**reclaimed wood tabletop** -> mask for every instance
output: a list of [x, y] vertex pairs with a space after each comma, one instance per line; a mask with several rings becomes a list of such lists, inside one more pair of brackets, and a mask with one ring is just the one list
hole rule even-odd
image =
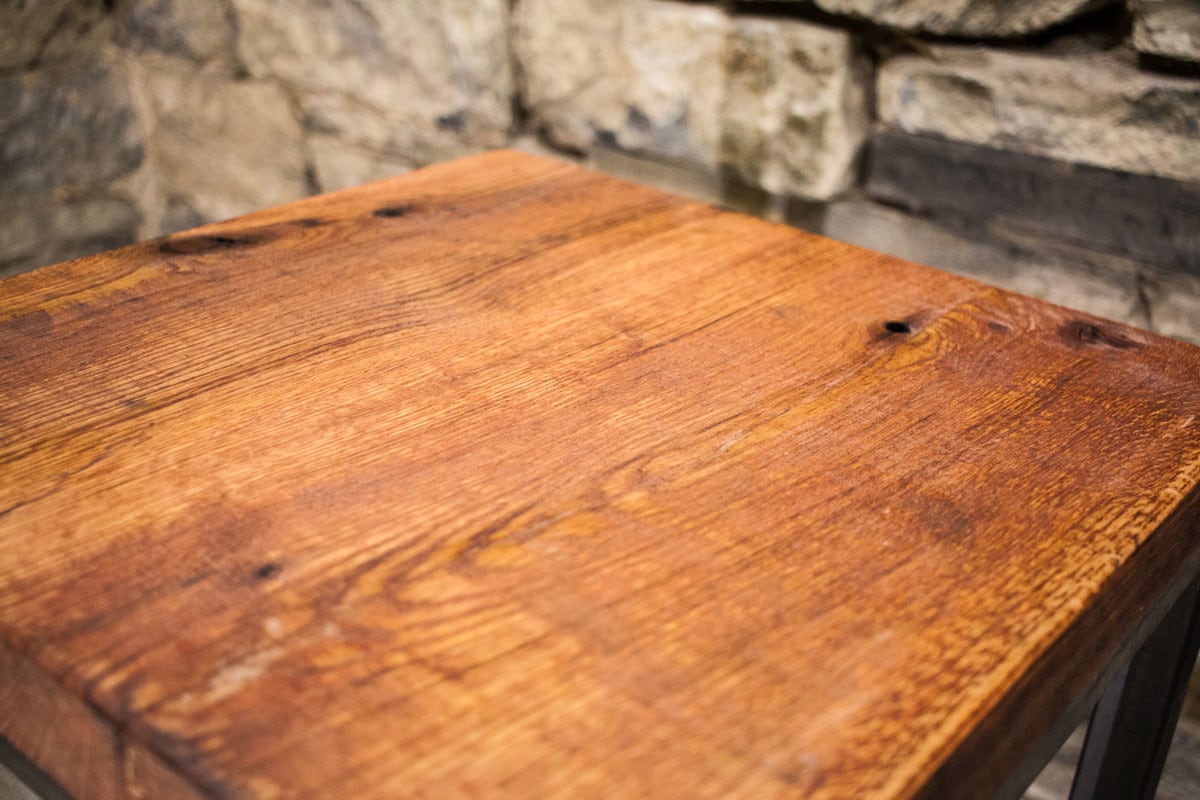
[[1174, 600], [1200, 564], [1200, 349], [865, 250], [532, 156], [499, 151], [13, 277], [0, 283], [0, 733], [77, 797], [360, 798], [430, 797], [975, 797], [1001, 787], [1018, 764]]

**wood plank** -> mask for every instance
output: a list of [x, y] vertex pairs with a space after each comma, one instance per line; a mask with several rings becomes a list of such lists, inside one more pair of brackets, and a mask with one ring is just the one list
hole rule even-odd
[[[915, 797], [936, 786], [940, 797], [974, 797], [997, 787], [1025, 753], [995, 737], [1034, 742], [1050, 730], [1052, 706], [1088, 691], [1195, 568], [1200, 441], [1200, 349], [876, 254], [527, 155], [496, 152], [16, 277], [0, 283], [0, 626], [5, 645], [90, 708], [187, 790], [214, 797], [676, 796]], [[1051, 706], [1030, 714], [1025, 698]]]

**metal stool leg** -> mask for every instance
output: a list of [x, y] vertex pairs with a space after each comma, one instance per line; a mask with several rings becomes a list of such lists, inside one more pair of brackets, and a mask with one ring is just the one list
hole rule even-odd
[[1101, 697], [1092, 715], [1070, 796], [1071, 800], [1153, 800], [1180, 713], [1200, 645], [1200, 582], [1194, 582], [1185, 592]]

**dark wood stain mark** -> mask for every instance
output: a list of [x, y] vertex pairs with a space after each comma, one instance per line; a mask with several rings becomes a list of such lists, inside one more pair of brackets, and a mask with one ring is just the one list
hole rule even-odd
[[310, 217], [293, 220], [291, 224], [303, 228], [316, 228], [328, 224], [325, 220]]
[[160, 244], [159, 249], [163, 254], [174, 255], [198, 255], [257, 246], [266, 242], [273, 238], [260, 233], [253, 234], [225, 235], [198, 235], [167, 239]]
[[1011, 329], [1006, 325], [1002, 323], [994, 321], [989, 321], [988, 324], [989, 329], [1001, 333], [1006, 333]]
[[267, 580], [280, 574], [282, 570], [282, 566], [274, 562], [267, 562], [256, 568], [253, 572], [253, 577], [257, 580]]
[[8, 333], [34, 338], [45, 336], [50, 333], [53, 327], [53, 321], [51, 315], [44, 309], [38, 309], [33, 311], [11, 318], [0, 327]]
[[399, 205], [386, 206], [375, 209], [372, 213], [374, 217], [387, 219], [396, 218], [401, 218], [411, 213], [416, 207], [411, 204], [397, 204]]
[[1060, 337], [1069, 345], [1073, 347], [1087, 346], [1104, 347], [1123, 350], [1139, 348], [1138, 343], [1109, 328], [1084, 320], [1071, 320], [1062, 325], [1059, 331]]
[[181, 582], [180, 586], [183, 588], [188, 588], [195, 585], [212, 576], [216, 571], [212, 569], [207, 569], [190, 576]]

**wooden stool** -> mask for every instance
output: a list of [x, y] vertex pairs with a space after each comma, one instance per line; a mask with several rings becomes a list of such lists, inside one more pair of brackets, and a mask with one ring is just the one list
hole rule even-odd
[[1078, 796], [1151, 797], [1196, 649], [1195, 582], [1200, 566], [1200, 349], [779, 225], [768, 224], [548, 160], [502, 151], [13, 277], [0, 284], [0, 734], [69, 792], [82, 798], [715, 797], [891, 798], [1016, 796], [1102, 694], [1076, 787]]

